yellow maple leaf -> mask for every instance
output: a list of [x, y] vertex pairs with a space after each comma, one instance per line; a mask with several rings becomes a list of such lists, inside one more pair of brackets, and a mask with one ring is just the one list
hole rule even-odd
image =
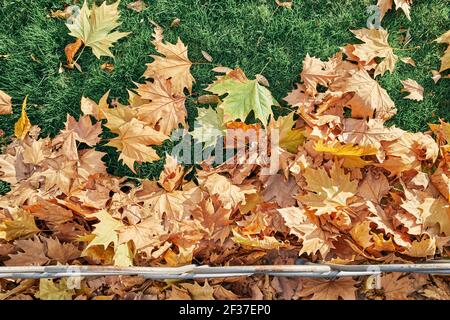
[[4, 239], [8, 241], [13, 240], [20, 238], [29, 236], [34, 234], [40, 232], [40, 230], [35, 223], [34, 216], [22, 210], [12, 213], [13, 219], [7, 219], [3, 221], [0, 225], [0, 239]]
[[59, 281], [55, 282], [51, 279], [40, 279], [39, 286], [39, 291], [35, 295], [36, 298], [43, 300], [72, 300], [72, 296], [76, 293], [74, 289], [68, 288], [67, 283], [67, 279], [62, 279]]
[[410, 248], [409, 248], [403, 253], [405, 254], [412, 257], [422, 257], [433, 256], [435, 255], [436, 247], [436, 239], [434, 238], [428, 238], [430, 239], [426, 239], [418, 241], [413, 241]]
[[354, 227], [350, 230], [350, 234], [355, 241], [358, 245], [365, 249], [369, 247], [374, 244], [373, 243], [372, 239], [373, 237], [371, 233], [370, 234], [371, 229], [370, 225], [370, 221], [364, 221], [352, 226]]
[[164, 79], [171, 79], [174, 93], [181, 94], [186, 87], [191, 94], [192, 91], [192, 87], [194, 79], [190, 72], [190, 70], [192, 63], [188, 57], [188, 49], [179, 38], [176, 44], [167, 43], [163, 42], [162, 30], [158, 25], [155, 29], [154, 39], [152, 42], [159, 53], [164, 56], [152, 55], [150, 56], [155, 60], [151, 63], [147, 64], [147, 68], [144, 74], [145, 78], [151, 78], [160, 77]]
[[325, 214], [339, 211], [343, 208], [347, 207], [347, 200], [356, 194], [357, 191], [358, 181], [350, 181], [350, 174], [345, 174], [344, 169], [334, 165], [330, 171], [330, 176], [324, 168], [313, 169], [311, 168], [306, 168], [304, 174], [307, 184], [306, 188], [309, 192], [305, 195], [297, 196], [300, 201], [312, 210], [316, 210], [317, 215]]
[[15, 135], [18, 139], [23, 140], [26, 136], [30, 130], [31, 126], [31, 124], [26, 112], [27, 100], [28, 97], [26, 96], [23, 102], [22, 107], [21, 115], [17, 122], [15, 124]]
[[115, 219], [105, 210], [102, 210], [91, 215], [99, 220], [99, 223], [95, 224], [95, 230], [91, 233], [95, 236], [90, 242], [82, 253], [83, 257], [87, 255], [88, 249], [94, 246], [100, 246], [106, 249], [112, 243], [114, 247], [114, 264], [118, 266], [128, 266], [132, 265], [132, 256], [127, 243], [119, 243], [119, 230], [124, 227], [123, 223], [119, 220]]
[[314, 149], [318, 152], [323, 152], [331, 154], [344, 159], [343, 166], [347, 168], [362, 168], [372, 163], [372, 161], [367, 161], [362, 159], [361, 156], [376, 155], [378, 151], [377, 149], [371, 146], [367, 145], [363, 146], [347, 144], [341, 144], [337, 142], [326, 144], [321, 140], [315, 144]]
[[85, 46], [91, 47], [93, 52], [96, 57], [107, 56], [114, 57], [110, 49], [112, 45], [120, 39], [128, 35], [130, 32], [111, 32], [116, 28], [122, 24], [117, 21], [119, 17], [118, 7], [120, 0], [108, 6], [105, 0], [99, 7], [95, 3], [90, 10], [86, 1], [85, 1], [81, 9], [79, 14], [72, 23], [65, 24], [71, 32], [68, 34], [82, 40]]
[[275, 121], [272, 117], [269, 126], [272, 130], [274, 129], [278, 129], [278, 143], [280, 147], [292, 153], [297, 153], [297, 147], [302, 144], [305, 140], [304, 131], [300, 129], [293, 128], [295, 123], [294, 119], [294, 112], [293, 112], [286, 116], [281, 116]]
[[247, 247], [252, 249], [269, 250], [278, 249], [289, 246], [287, 243], [281, 242], [274, 237], [270, 236], [265, 236], [261, 239], [257, 237], [243, 236], [237, 230], [232, 230], [233, 234], [232, 240], [236, 243], [242, 245], [240, 246]]
[[151, 145], [159, 145], [169, 137], [145, 125], [145, 123], [133, 118], [132, 120], [122, 125], [118, 129], [118, 137], [112, 138], [107, 145], [117, 148], [121, 152], [118, 160], [121, 160], [135, 173], [134, 165], [136, 161], [141, 162], [151, 162], [159, 159], [159, 157], [154, 149], [148, 146]]

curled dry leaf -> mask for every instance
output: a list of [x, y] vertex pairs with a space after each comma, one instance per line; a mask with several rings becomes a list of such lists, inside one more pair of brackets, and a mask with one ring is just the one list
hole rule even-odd
[[293, 2], [291, 1], [285, 1], [275, 0], [276, 5], [279, 7], [281, 7], [290, 9], [292, 8]]
[[26, 112], [27, 102], [28, 97], [26, 96], [23, 102], [21, 111], [21, 115], [17, 122], [15, 124], [14, 131], [15, 135], [18, 139], [23, 140], [28, 134], [31, 128], [31, 124]]
[[412, 100], [421, 101], [423, 100], [424, 88], [414, 80], [410, 79], [406, 79], [408, 80], [402, 80], [401, 82], [404, 86], [405, 87], [401, 90], [409, 93], [409, 95], [404, 97], [404, 99], [408, 99]]
[[209, 62], [212, 62], [213, 60], [212, 56], [207, 52], [202, 50], [201, 52], [203, 57]]
[[141, 12], [149, 7], [148, 6], [145, 2], [146, 1], [140, 0], [136, 0], [138, 1], [130, 2], [131, 3], [127, 4], [127, 8], [137, 12]]
[[77, 39], [76, 41], [67, 45], [66, 46], [64, 50], [65, 52], [67, 64], [66, 65], [67, 68], [72, 69], [77, 66], [77, 69], [81, 69], [80, 68], [75, 60], [74, 62], [74, 58], [76, 54], [79, 50], [83, 44], [82, 40], [81, 39]]

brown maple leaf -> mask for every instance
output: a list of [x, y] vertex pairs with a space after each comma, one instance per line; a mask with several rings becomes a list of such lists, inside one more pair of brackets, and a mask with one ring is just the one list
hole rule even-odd
[[46, 250], [44, 244], [39, 237], [35, 236], [33, 239], [21, 240], [16, 240], [14, 243], [17, 247], [23, 251], [9, 256], [11, 258], [3, 263], [8, 266], [13, 266], [36, 265], [43, 265], [47, 263], [49, 259], [45, 254]]
[[147, 256], [150, 256], [153, 249], [161, 244], [160, 236], [166, 233], [166, 232], [162, 224], [162, 220], [160, 218], [153, 216], [149, 216], [144, 220], [137, 224], [125, 227], [119, 230], [119, 243], [126, 243], [129, 241], [133, 242], [136, 250], [142, 251], [147, 253]]
[[287, 207], [295, 205], [296, 201], [294, 197], [298, 192], [299, 189], [294, 178], [290, 177], [286, 180], [282, 174], [277, 174], [275, 175], [271, 175], [264, 185], [263, 196], [266, 202], [274, 201], [281, 207]]
[[150, 100], [148, 102], [138, 106], [138, 119], [146, 123], [150, 126], [169, 136], [173, 129], [178, 128], [179, 123], [186, 128], [186, 122], [187, 112], [184, 104], [185, 104], [186, 97], [182, 94], [177, 94], [172, 91], [172, 80], [165, 80], [156, 76], [153, 82], [147, 82], [138, 86], [136, 90], [142, 99]]
[[302, 282], [303, 287], [298, 296], [304, 298], [310, 297], [310, 300], [337, 300], [340, 298], [344, 300], [356, 300], [356, 294], [357, 288], [354, 286], [358, 283], [350, 278], [342, 278], [337, 280], [315, 279], [307, 279]]
[[201, 201], [197, 207], [192, 210], [192, 217], [196, 220], [200, 222], [207, 232], [210, 238], [215, 241], [219, 240], [222, 245], [226, 239], [229, 235], [231, 231], [231, 225], [233, 221], [230, 218], [231, 210], [226, 208], [222, 207], [220, 201], [218, 201], [218, 196], [213, 196], [212, 198]]
[[65, 264], [80, 257], [80, 253], [81, 253], [75, 245], [71, 243], [61, 243], [58, 239], [50, 238], [44, 238], [47, 247], [46, 254], [49, 258], [54, 260], [60, 263]]
[[359, 185], [357, 195], [361, 196], [363, 199], [371, 201], [379, 204], [382, 198], [387, 195], [391, 188], [387, 179], [383, 173], [379, 172], [375, 172], [375, 171], [371, 169]]
[[68, 134], [70, 133], [74, 135], [75, 140], [85, 143], [89, 146], [93, 146], [97, 144], [100, 140], [99, 136], [102, 132], [101, 123], [99, 122], [93, 125], [89, 116], [83, 116], [77, 121], [71, 116], [67, 114], [67, 120], [65, 126], [65, 131], [62, 132]]

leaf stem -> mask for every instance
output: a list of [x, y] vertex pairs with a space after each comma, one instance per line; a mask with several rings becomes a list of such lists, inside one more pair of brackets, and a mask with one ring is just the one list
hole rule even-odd
[[84, 44], [80, 52], [77, 57], [73, 63], [75, 65], [83, 53], [86, 47]]

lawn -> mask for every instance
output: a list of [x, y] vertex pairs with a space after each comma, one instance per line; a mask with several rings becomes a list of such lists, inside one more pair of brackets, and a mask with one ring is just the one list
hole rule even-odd
[[[150, 42], [152, 31], [151, 20], [165, 28], [165, 39], [174, 42], [178, 36], [189, 46], [189, 58], [195, 62], [204, 62], [201, 50], [208, 52], [214, 59], [214, 63], [230, 67], [240, 66], [250, 78], [261, 72], [268, 80], [272, 93], [280, 101], [293, 87], [293, 83], [298, 80], [303, 58], [307, 54], [326, 59], [347, 43], [358, 42], [349, 30], [363, 28], [369, 15], [365, 9], [376, 0], [294, 0], [293, 9], [277, 8], [274, 0], [220, 0], [146, 0], [150, 8], [140, 13], [127, 9], [128, 0], [123, 0], [120, 6], [123, 24], [118, 30], [133, 32], [127, 38], [120, 40], [113, 49], [115, 59], [103, 58], [98, 60], [87, 50], [79, 60], [83, 73], [75, 70], [58, 71], [61, 62], [65, 61], [64, 46], [73, 41], [63, 21], [49, 17], [50, 11], [60, 9], [73, 1], [35, 0], [0, 0], [0, 88], [13, 97], [14, 115], [1, 117], [0, 128], [9, 136], [13, 131], [13, 125], [19, 115], [21, 101], [28, 94], [30, 121], [42, 127], [42, 135], [54, 135], [63, 127], [67, 113], [77, 116], [80, 112], [80, 99], [82, 95], [98, 100], [107, 90], [111, 90], [110, 96], [126, 103], [128, 88], [134, 88], [133, 82], [143, 82], [142, 75], [155, 50]], [[392, 46], [404, 49], [396, 52], [401, 56], [410, 56], [417, 62], [417, 68], [399, 62], [394, 74], [386, 74], [379, 80], [396, 104], [399, 113], [392, 122], [404, 129], [415, 131], [427, 131], [427, 124], [442, 118], [450, 121], [450, 105], [448, 97], [450, 81], [444, 79], [435, 85], [431, 78], [431, 70], [439, 68], [439, 57], [443, 54], [445, 47], [432, 41], [448, 29], [450, 18], [450, 2], [446, 0], [416, 0], [412, 7], [410, 22], [401, 11], [390, 11], [381, 24], [389, 31]], [[404, 100], [400, 81], [409, 78], [416, 79], [425, 89], [425, 98], [421, 103]], [[199, 93], [215, 78], [210, 64], [195, 64], [192, 72], [197, 81], [193, 92]], [[117, 153], [109, 149], [105, 160], [112, 174], [130, 176], [133, 172], [117, 162]], [[142, 165], [140, 177], [155, 177], [162, 167], [162, 160], [152, 164]], [[402, 29], [410, 28], [412, 39], [405, 49], [399, 44]], [[195, 103], [188, 102], [189, 122], [191, 126], [197, 114]], [[111, 74], [99, 67], [105, 62], [114, 63], [115, 69]], [[175, 17], [182, 21], [177, 28], [169, 28]], [[157, 150], [162, 154], [171, 147], [169, 142]]]

